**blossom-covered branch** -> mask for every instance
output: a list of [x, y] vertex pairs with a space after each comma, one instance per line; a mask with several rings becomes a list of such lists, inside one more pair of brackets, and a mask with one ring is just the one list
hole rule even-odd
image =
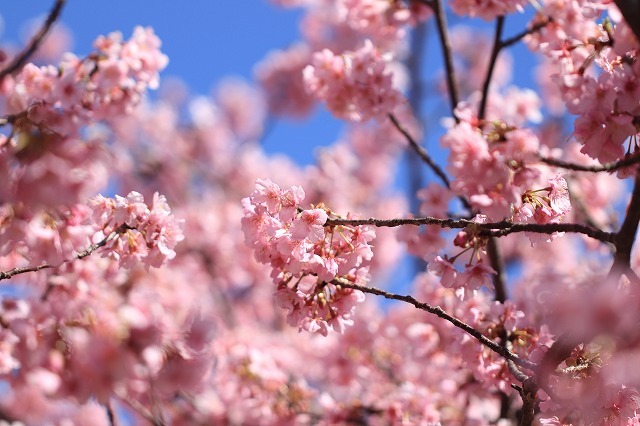
[[44, 264], [28, 267], [19, 267], [6, 271], [0, 271], [0, 281], [3, 280], [10, 279], [15, 276], [18, 275], [31, 272], [35, 272], [46, 269], [57, 268], [67, 263], [87, 257], [100, 248], [106, 246], [109, 240], [113, 238], [119, 233], [121, 233], [128, 229], [128, 226], [123, 224], [109, 235], [97, 243], [91, 245], [84, 250], [78, 253], [71, 259], [64, 260], [62, 263], [56, 265]]
[[89, 256], [99, 249], [106, 247], [104, 255], [117, 260], [122, 266], [131, 267], [141, 263], [147, 266], [159, 267], [175, 256], [173, 249], [179, 241], [184, 239], [182, 232], [183, 221], [177, 219], [173, 216], [164, 196], [155, 193], [151, 208], [144, 203], [144, 198], [138, 193], [132, 192], [126, 198], [118, 196], [112, 198], [97, 196], [88, 203], [93, 210], [93, 217], [97, 231], [94, 236], [94, 240], [99, 237], [99, 241], [91, 245], [71, 258], [54, 265], [46, 263], [37, 266], [19, 267], [6, 271], [0, 271], [0, 280], [10, 279], [14, 276], [21, 274], [59, 267], [75, 260], [80, 260]]
[[388, 299], [403, 301], [408, 303], [419, 309], [433, 314], [448, 321], [458, 328], [464, 331], [475, 338], [481, 343], [507, 360], [510, 360], [520, 367], [532, 370], [536, 370], [536, 365], [519, 357], [503, 346], [489, 339], [480, 332], [471, 326], [448, 314], [438, 306], [432, 306], [426, 303], [418, 301], [413, 297], [409, 295], [401, 295], [389, 292], [373, 287], [368, 287], [355, 284], [339, 279], [334, 279], [337, 285], [384, 297]]

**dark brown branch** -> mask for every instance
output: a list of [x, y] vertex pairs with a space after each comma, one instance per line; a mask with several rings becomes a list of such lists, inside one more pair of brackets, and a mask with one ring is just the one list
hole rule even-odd
[[43, 264], [35, 266], [14, 268], [8, 271], [0, 271], [0, 281], [10, 279], [17, 275], [31, 272], [35, 272], [46, 269], [57, 268], [72, 261], [84, 259], [100, 248], [105, 246], [109, 240], [113, 238], [116, 235], [130, 228], [128, 225], [121, 225], [108, 236], [102, 240], [90, 246], [81, 252], [78, 252], [73, 258], [62, 261], [59, 265]]
[[[405, 137], [409, 144], [419, 156], [431, 169], [440, 179], [445, 186], [450, 190], [450, 181], [443, 169], [435, 162], [428, 153], [409, 133], [399, 122], [395, 115], [389, 114], [390, 119], [398, 131]], [[472, 206], [466, 198], [462, 196], [458, 196], [458, 198], [464, 207], [470, 211], [472, 210]]]
[[498, 56], [501, 50], [516, 43], [526, 36], [535, 33], [547, 25], [551, 22], [550, 18], [544, 21], [537, 23], [530, 28], [512, 37], [502, 41], [502, 35], [504, 28], [505, 16], [498, 16], [496, 20], [496, 24], [493, 43], [487, 72], [483, 84], [480, 105], [478, 111], [478, 119], [483, 120], [486, 115], [486, 110], [488, 102], [489, 93], [489, 89], [493, 75]]
[[4, 126], [8, 124], [12, 124], [12, 125], [20, 118], [26, 117], [28, 113], [27, 110], [26, 110], [17, 114], [13, 114], [2, 117], [0, 117], [0, 127]]
[[536, 365], [519, 357], [503, 346], [489, 339], [480, 332], [471, 326], [448, 314], [438, 306], [433, 306], [417, 300], [409, 295], [400, 295], [372, 287], [366, 287], [353, 284], [347, 281], [336, 279], [334, 283], [345, 288], [350, 288], [362, 291], [362, 292], [377, 295], [392, 300], [398, 300], [408, 303], [421, 310], [428, 312], [448, 321], [458, 328], [466, 332], [488, 348], [506, 359], [511, 361], [518, 366], [533, 371], [536, 369]]
[[640, 0], [615, 0], [616, 4], [620, 10], [625, 20], [636, 37], [637, 41], [640, 42]]
[[390, 113], [388, 116], [396, 128], [405, 138], [418, 155], [432, 170], [441, 180], [447, 188], [450, 188], [450, 180], [442, 169], [430, 156], [427, 152], [408, 132], [399, 122], [395, 115]]
[[452, 50], [448, 32], [445, 9], [442, 0], [422, 0], [425, 5], [429, 6], [433, 10], [436, 20], [436, 24], [441, 46], [444, 61], [447, 84], [451, 108], [451, 113], [456, 122], [460, 122], [455, 113], [455, 109], [459, 102], [459, 98], [454, 69]]
[[499, 252], [498, 243], [496, 238], [492, 237], [487, 241], [487, 254], [489, 258], [490, 265], [496, 272], [496, 274], [492, 275], [493, 283], [495, 290], [494, 299], [502, 304], [507, 300], [506, 289], [506, 284], [504, 278], [504, 262]]
[[56, 0], [56, 1], [46, 20], [40, 30], [35, 34], [30, 43], [22, 52], [13, 59], [9, 65], [0, 71], [0, 82], [8, 75], [18, 73], [40, 46], [53, 25], [59, 17], [66, 0]]
[[616, 271], [626, 271], [630, 269], [631, 252], [635, 239], [640, 219], [640, 171], [636, 171], [636, 176], [632, 195], [623, 224], [618, 232], [615, 236], [614, 243], [616, 251], [614, 258], [614, 262], [611, 268], [610, 275]]
[[537, 399], [537, 395], [538, 387], [533, 379], [528, 379], [523, 382], [523, 385], [520, 394], [522, 398], [523, 403], [522, 410], [522, 416], [520, 421], [519, 426], [530, 426], [533, 424], [535, 411], [535, 404]]
[[553, 166], [575, 171], [596, 172], [611, 172], [640, 163], [640, 155], [636, 154], [619, 160], [614, 162], [597, 165], [582, 165], [546, 157], [541, 157], [539, 161]]
[[501, 40], [505, 19], [503, 15], [496, 18], [496, 25], [494, 37], [494, 41], [490, 57], [488, 68], [483, 85], [481, 99], [478, 114], [478, 118], [481, 122], [485, 118], [487, 103], [488, 103], [489, 89], [496, 63], [498, 55], [502, 47], [500, 40]]
[[504, 221], [492, 223], [478, 223], [464, 219], [444, 219], [429, 217], [416, 218], [376, 219], [375, 218], [363, 219], [329, 219], [325, 222], [324, 226], [332, 226], [345, 225], [349, 226], [370, 225], [378, 227], [396, 227], [404, 225], [412, 225], [416, 226], [425, 225], [435, 225], [443, 228], [460, 229], [468, 227], [474, 227], [479, 229], [479, 235], [494, 237], [502, 237], [513, 233], [528, 232], [546, 234], [551, 234], [558, 232], [578, 233], [583, 234], [600, 241], [610, 243], [614, 242], [615, 234], [596, 229], [582, 224], [568, 223], [530, 224], [532, 223], [513, 223], [508, 221]]

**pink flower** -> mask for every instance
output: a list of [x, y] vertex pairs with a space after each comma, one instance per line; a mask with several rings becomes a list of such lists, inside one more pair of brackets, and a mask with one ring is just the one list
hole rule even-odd
[[336, 117], [361, 123], [372, 118], [382, 120], [386, 118], [387, 114], [392, 113], [403, 101], [402, 95], [393, 87], [391, 74], [386, 71], [386, 66], [390, 61], [376, 49], [368, 39], [362, 48], [356, 51], [347, 51], [338, 56], [326, 49], [313, 55], [312, 64], [307, 66], [303, 71], [304, 80], [308, 91], [319, 99], [323, 100], [327, 103], [327, 107]]
[[297, 239], [302, 239], [307, 238], [314, 243], [323, 239], [324, 239], [324, 225], [328, 217], [326, 213], [323, 209], [312, 209], [310, 210], [304, 210], [293, 222], [290, 228], [291, 235]]
[[564, 216], [571, 209], [571, 205], [567, 182], [559, 173], [553, 178], [548, 180], [551, 185], [550, 187], [549, 194], [550, 206], [557, 215]]
[[89, 201], [89, 205], [93, 210], [93, 216], [98, 230], [94, 236], [94, 240], [108, 239], [103, 250], [104, 254], [118, 260], [124, 267], [133, 267], [141, 262], [147, 266], [159, 267], [176, 256], [174, 247], [184, 239], [183, 230], [184, 221], [176, 219], [172, 214], [165, 197], [155, 192], [151, 208], [145, 204], [143, 196], [136, 192], [130, 192], [126, 198], [116, 195], [115, 199], [107, 198], [100, 195]]
[[476, 290], [482, 287], [493, 288], [492, 275], [496, 274], [495, 270], [481, 261], [479, 261], [474, 264], [465, 266], [465, 270], [459, 274], [457, 280], [459, 284], [469, 290]]
[[448, 258], [437, 255], [428, 261], [428, 270], [435, 275], [441, 278], [440, 282], [444, 287], [453, 288], [458, 287], [458, 272]]

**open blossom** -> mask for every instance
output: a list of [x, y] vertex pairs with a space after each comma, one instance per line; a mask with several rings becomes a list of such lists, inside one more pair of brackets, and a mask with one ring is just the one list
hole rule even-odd
[[516, 222], [529, 222], [532, 218], [535, 223], [557, 223], [570, 211], [571, 205], [567, 183], [560, 173], [553, 178], [548, 179], [549, 185], [548, 187], [536, 190], [527, 190], [522, 196], [522, 206], [515, 207], [513, 217]]
[[172, 213], [164, 196], [155, 192], [151, 207], [146, 204], [142, 195], [134, 191], [123, 197], [118, 195], [114, 198], [110, 198], [100, 195], [90, 200], [89, 204], [93, 211], [93, 218], [99, 230], [93, 238], [96, 242], [107, 238], [105, 254], [117, 260], [125, 267], [132, 267], [141, 262], [146, 266], [159, 267], [175, 257], [175, 245], [184, 239], [182, 229], [184, 221], [176, 219]]
[[388, 55], [383, 55], [368, 39], [362, 48], [354, 52], [348, 51], [338, 55], [328, 49], [313, 54], [312, 63], [303, 70], [304, 79], [308, 92], [312, 94], [317, 98], [325, 101], [329, 110], [337, 117], [356, 122], [363, 122], [372, 118], [383, 119], [404, 101], [399, 91], [393, 85], [392, 76], [386, 67], [390, 62]]
[[474, 295], [480, 287], [493, 288], [492, 275], [496, 274], [495, 270], [480, 260], [466, 264], [464, 270], [460, 271], [454, 265], [455, 258], [450, 259], [446, 256], [434, 255], [428, 258], [428, 271], [440, 278], [440, 283], [443, 287], [455, 289], [457, 295], [464, 299], [468, 299]]
[[323, 207], [303, 209], [299, 206], [304, 198], [304, 191], [299, 186], [284, 190], [268, 179], [257, 179], [255, 191], [242, 201], [245, 213], [242, 224], [246, 242], [254, 249], [256, 258], [259, 262], [272, 265], [271, 275], [277, 287], [275, 294], [276, 304], [288, 312], [287, 320], [290, 324], [313, 333], [327, 334], [330, 329], [342, 333], [346, 325], [352, 325], [351, 317], [357, 304], [364, 300], [364, 295], [358, 290], [343, 287], [341, 284], [365, 285], [368, 281], [368, 267], [363, 264], [372, 258], [373, 253], [369, 242], [375, 238], [374, 230], [365, 226], [324, 226], [331, 212]]

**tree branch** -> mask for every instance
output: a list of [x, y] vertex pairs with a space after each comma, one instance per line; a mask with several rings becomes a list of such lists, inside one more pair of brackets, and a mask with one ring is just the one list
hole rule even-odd
[[500, 40], [501, 40], [505, 19], [503, 15], [496, 18], [496, 25], [494, 37], [494, 41], [490, 57], [487, 73], [483, 84], [482, 93], [480, 104], [478, 111], [478, 117], [479, 121], [485, 120], [486, 108], [488, 102], [489, 88], [498, 55], [502, 47]]
[[396, 128], [405, 138], [418, 155], [432, 170], [441, 180], [447, 188], [450, 188], [450, 180], [442, 169], [431, 157], [427, 152], [409, 133], [400, 123], [393, 113], [388, 114], [388, 116]]
[[492, 275], [495, 292], [494, 299], [503, 304], [507, 300], [506, 289], [506, 285], [504, 277], [504, 261], [500, 255], [497, 240], [495, 237], [490, 237], [487, 243], [487, 254], [489, 258], [490, 265], [496, 272], [496, 274]]
[[408, 303], [421, 310], [428, 312], [448, 321], [458, 328], [464, 331], [476, 339], [485, 346], [507, 360], [513, 361], [517, 366], [530, 370], [535, 371], [537, 365], [519, 357], [510, 351], [505, 347], [489, 339], [480, 332], [471, 326], [448, 314], [438, 306], [433, 306], [417, 300], [409, 295], [400, 295], [372, 287], [366, 287], [354, 284], [344, 280], [339, 279], [335, 279], [334, 284], [339, 285], [345, 288], [350, 288], [362, 291], [362, 292], [377, 295], [392, 300], [398, 300]]
[[523, 402], [522, 411], [522, 416], [520, 421], [519, 426], [528, 426], [532, 425], [535, 417], [535, 405], [537, 397], [537, 392], [539, 388], [533, 379], [528, 379], [523, 382], [523, 385], [520, 394]]
[[527, 36], [535, 33], [539, 31], [550, 23], [552, 22], [552, 18], [547, 16], [545, 20], [532, 25], [532, 27], [504, 40], [500, 43], [501, 48], [509, 47], [514, 44], [518, 42]]
[[474, 227], [479, 229], [479, 235], [491, 237], [502, 237], [513, 233], [528, 232], [547, 234], [552, 234], [557, 232], [580, 233], [602, 242], [613, 243], [616, 234], [596, 229], [586, 225], [571, 223], [550, 223], [546, 224], [528, 223], [514, 223], [506, 221], [491, 223], [479, 223], [464, 219], [444, 219], [429, 217], [416, 218], [377, 219], [373, 218], [365, 219], [328, 219], [323, 226], [334, 226], [345, 225], [349, 226], [370, 225], [378, 227], [396, 227], [406, 225], [436, 225], [443, 228], [460, 229], [468, 227]]
[[540, 157], [539, 160], [544, 163], [557, 167], [575, 171], [596, 172], [611, 172], [640, 163], [640, 155], [636, 154], [613, 162], [597, 165], [582, 165], [547, 157]]
[[640, 218], [640, 171], [636, 171], [636, 176], [632, 195], [623, 224], [615, 236], [614, 241], [616, 252], [614, 256], [614, 262], [610, 271], [610, 275], [616, 271], [626, 271], [630, 269], [631, 251], [635, 240]]
[[442, 0], [422, 0], [422, 2], [433, 10], [436, 20], [436, 24], [439, 36], [446, 72], [447, 87], [449, 95], [451, 108], [451, 114], [455, 121], [459, 123], [459, 119], [455, 113], [455, 109], [459, 102], [459, 98], [455, 76], [455, 72], [453, 62], [452, 50], [448, 32], [445, 9]]
[[637, 41], [640, 42], [640, 0], [615, 0], [616, 4], [620, 10], [625, 20], [636, 37]]
[[56, 0], [56, 1], [46, 20], [40, 30], [35, 34], [30, 43], [22, 52], [13, 59], [9, 65], [0, 71], [0, 82], [8, 75], [18, 73], [40, 46], [53, 25], [59, 17], [66, 0]]
[[[394, 114], [389, 114], [389, 118], [399, 132], [402, 133], [410, 145], [418, 155], [431, 169], [440, 179], [445, 186], [450, 190], [450, 180], [444, 171], [433, 159], [428, 153], [409, 133], [401, 124], [395, 116]], [[472, 207], [468, 200], [463, 196], [458, 196], [458, 198], [465, 208], [471, 211]]]
[[8, 271], [0, 271], [0, 281], [10, 279], [17, 275], [31, 272], [35, 272], [46, 269], [57, 268], [72, 261], [84, 259], [100, 248], [105, 246], [109, 240], [113, 238], [116, 235], [130, 228], [127, 224], [123, 224], [102, 240], [101, 241], [90, 246], [81, 252], [78, 252], [73, 258], [62, 261], [59, 265], [43, 264], [36, 266], [14, 268]]

